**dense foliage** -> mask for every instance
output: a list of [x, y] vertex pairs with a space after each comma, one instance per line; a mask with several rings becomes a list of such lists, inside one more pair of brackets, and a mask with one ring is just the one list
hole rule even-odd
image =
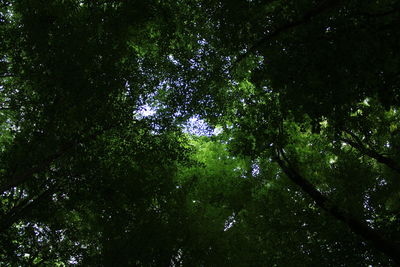
[[323, 0], [319, 1], [193, 0], [104, 1], [100, 0], [0, 0], [0, 266], [384, 266], [400, 265], [400, 49], [400, 2], [393, 0]]

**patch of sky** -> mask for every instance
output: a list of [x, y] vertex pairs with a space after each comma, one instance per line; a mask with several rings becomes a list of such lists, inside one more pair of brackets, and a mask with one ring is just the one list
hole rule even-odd
[[255, 177], [259, 175], [260, 173], [260, 168], [258, 164], [257, 163], [253, 163], [252, 166], [252, 176]]
[[138, 114], [139, 112], [140, 116], [145, 117], [154, 116], [152, 115], [156, 114], [156, 109], [147, 104], [142, 105], [139, 109]]
[[169, 56], [168, 54], [168, 60], [173, 63], [173, 64], [179, 66], [177, 65], [181, 65], [178, 60], [177, 61], [171, 53]]
[[183, 124], [181, 125], [184, 132], [192, 135], [201, 136], [210, 136], [214, 135], [214, 129], [206, 122], [198, 116], [193, 116], [187, 121]]
[[225, 222], [224, 227], [224, 231], [226, 231], [230, 229], [236, 222], [236, 218], [235, 220], [236, 214], [234, 213], [230, 216], [229, 216]]
[[[193, 116], [180, 125], [182, 128], [183, 132], [187, 133], [191, 135], [202, 136], [216, 136], [222, 133], [223, 131], [222, 127], [213, 127], [204, 120], [199, 117], [201, 116]], [[148, 103], [146, 103], [139, 107], [136, 115], [138, 119], [150, 117], [156, 115], [157, 111], [157, 107]], [[182, 114], [180, 112], [176, 112], [174, 115], [178, 117]]]

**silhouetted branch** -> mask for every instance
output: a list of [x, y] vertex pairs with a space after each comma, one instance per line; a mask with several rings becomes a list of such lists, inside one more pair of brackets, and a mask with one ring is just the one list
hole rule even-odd
[[368, 12], [360, 13], [356, 14], [358, 15], [370, 18], [375, 18], [387, 16], [396, 13], [400, 11], [400, 9], [398, 8], [393, 8], [393, 9], [378, 13], [366, 13]]
[[308, 22], [315, 17], [328, 10], [338, 5], [342, 1], [338, 0], [329, 0], [325, 1], [315, 8], [310, 10], [303, 15], [300, 19], [287, 23], [276, 29], [259, 40], [249, 48], [247, 52], [243, 54], [238, 56], [233, 66], [241, 62], [245, 58], [261, 49], [263, 45], [267, 42], [277, 37], [284, 32], [304, 24]]
[[380, 163], [384, 164], [388, 167], [392, 169], [400, 174], [400, 166], [397, 162], [390, 158], [383, 155], [372, 149], [365, 146], [359, 138], [358, 136], [357, 136], [353, 133], [349, 131], [344, 131], [347, 133], [356, 141], [354, 141], [348, 138], [340, 138], [340, 140], [348, 144], [362, 153], [374, 159]]
[[7, 230], [11, 225], [19, 220], [23, 215], [27, 215], [34, 207], [44, 199], [49, 196], [55, 191], [56, 191], [56, 187], [52, 187], [45, 190], [35, 197], [31, 198], [27, 198], [22, 201], [17, 205], [2, 218], [0, 222], [0, 233], [1, 233]]
[[354, 217], [348, 212], [339, 208], [339, 207], [330, 201], [327, 197], [317, 190], [315, 186], [302, 176], [299, 173], [286, 158], [282, 148], [279, 148], [275, 160], [289, 179], [297, 185], [307, 194], [313, 199], [318, 206], [340, 221], [344, 223], [355, 233], [359, 235], [376, 247], [379, 250], [391, 258], [395, 263], [400, 264], [400, 248], [393, 242], [384, 238], [379, 232], [373, 229], [358, 219]]
[[60, 147], [58, 151], [50, 155], [38, 164], [37, 165], [26, 170], [22, 173], [15, 174], [4, 184], [0, 186], [0, 192], [3, 192], [13, 187], [21, 184], [32, 178], [34, 174], [42, 171], [49, 167], [52, 163], [59, 159], [71, 151], [76, 148], [79, 143], [83, 143], [91, 141], [95, 139], [102, 134], [120, 125], [120, 123], [117, 123], [105, 128], [97, 131], [92, 134], [87, 136], [79, 141], [74, 140], [65, 144]]

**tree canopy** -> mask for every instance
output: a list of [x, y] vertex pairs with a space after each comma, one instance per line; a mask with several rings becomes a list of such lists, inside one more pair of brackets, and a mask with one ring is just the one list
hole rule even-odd
[[323, 0], [319, 1], [193, 0], [104, 1], [100, 0], [1, 0], [0, 8], [0, 266], [395, 266], [400, 265], [400, 52], [400, 2], [393, 0]]

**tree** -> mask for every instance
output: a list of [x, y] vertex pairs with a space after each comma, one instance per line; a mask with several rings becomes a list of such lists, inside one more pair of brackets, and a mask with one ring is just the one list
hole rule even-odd
[[[398, 1], [243, 1], [239, 0], [181, 1], [42, 1], [2, 1], [0, 9], [0, 76], [1, 82], [0, 93], [0, 190], [0, 261], [2, 265], [167, 266], [255, 266], [366, 265], [383, 266], [399, 264], [399, 176], [398, 53], [399, 33], [397, 29], [400, 10]], [[218, 135], [194, 136], [182, 130], [187, 118], [204, 119], [209, 125], [224, 130]], [[154, 114], [146, 115], [142, 109], [150, 107]]]
[[[140, 111], [147, 98], [157, 87], [163, 74], [151, 67], [155, 64], [165, 64], [159, 59], [165, 52], [158, 44], [164, 45], [162, 40], [152, 43], [163, 19], [156, 16], [162, 9], [153, 10], [152, 4], [116, 3], [69, 1], [54, 1], [46, 5], [41, 1], [4, 2], [2, 35], [6, 36], [2, 50], [2, 61], [5, 65], [1, 93], [7, 107], [2, 122], [2, 157], [1, 175], [2, 207], [0, 224], [1, 238], [1, 264], [23, 265], [40, 264], [50, 265], [77, 261], [83, 264], [106, 264], [114, 259], [118, 259], [125, 264], [156, 261], [151, 251], [154, 247], [147, 246], [132, 258], [122, 258], [127, 253], [115, 254], [117, 248], [124, 242], [123, 235], [130, 231], [138, 242], [132, 245], [135, 249], [153, 228], [145, 224], [162, 225], [164, 219], [158, 213], [159, 206], [166, 201], [171, 182], [175, 161], [184, 161], [186, 151], [179, 140], [179, 134], [167, 118], [143, 118]], [[161, 263], [165, 257], [163, 248], [159, 246]], [[142, 218], [136, 223], [132, 223], [132, 218]], [[135, 237], [142, 231], [143, 237]]]
[[[342, 208], [325, 195], [319, 183], [325, 179], [321, 174], [321, 168], [328, 168], [328, 159], [305, 161], [305, 150], [299, 147], [293, 135], [302, 136], [300, 132], [306, 132], [308, 137], [313, 133], [318, 133], [321, 138], [326, 140], [325, 146], [313, 151], [313, 155], [324, 154], [341, 144], [350, 145], [361, 153], [396, 171], [395, 141], [386, 139], [390, 134], [387, 128], [384, 132], [374, 128], [372, 121], [378, 119], [383, 127], [390, 125], [388, 119], [398, 113], [395, 109], [398, 90], [396, 70], [382, 62], [398, 62], [398, 57], [385, 58], [387, 54], [394, 55], [396, 50], [393, 41], [397, 39], [397, 33], [391, 33], [398, 15], [398, 7], [393, 1], [380, 5], [355, 1], [343, 4], [338, 1], [325, 1], [317, 4], [302, 3], [294, 10], [295, 4], [286, 4], [267, 5], [273, 12], [257, 13], [264, 19], [263, 32], [258, 31], [258, 16], [246, 22], [245, 26], [236, 21], [238, 14], [245, 16], [251, 8], [262, 10], [262, 2], [249, 3], [249, 8], [231, 10], [229, 4], [223, 2], [226, 12], [218, 19], [226, 28], [237, 27], [243, 30], [236, 30], [236, 34], [221, 36], [218, 41], [242, 47], [242, 51], [228, 46], [224, 52], [235, 58], [239, 74], [233, 76], [234, 82], [232, 115], [228, 115], [228, 120], [237, 136], [235, 149], [256, 158], [266, 157], [276, 161], [287, 176], [315, 201], [317, 205], [350, 227], [355, 233], [359, 234], [398, 263], [399, 245], [389, 240], [396, 240], [396, 234], [387, 229], [392, 234], [389, 238], [378, 232], [365, 222], [376, 220], [363, 218], [363, 209], [370, 209], [369, 204], [359, 205], [359, 211], [349, 211], [347, 202]], [[359, 194], [359, 202], [369, 198], [379, 186], [372, 185]], [[372, 176], [379, 181], [396, 179], [387, 173]], [[333, 162], [338, 159], [343, 149], [335, 150]], [[348, 170], [344, 168], [333, 177], [344, 176]], [[303, 141], [302, 146], [316, 146], [313, 142]], [[371, 53], [377, 48], [381, 53], [375, 57]], [[324, 190], [342, 192], [332, 186]], [[291, 131], [296, 123], [301, 130]], [[321, 128], [322, 124], [329, 128], [329, 133]], [[382, 150], [392, 150], [384, 155]], [[309, 181], [316, 175], [315, 183]], [[385, 107], [389, 112], [382, 112]], [[374, 113], [375, 108], [381, 111]], [[354, 173], [355, 178], [360, 174]]]

